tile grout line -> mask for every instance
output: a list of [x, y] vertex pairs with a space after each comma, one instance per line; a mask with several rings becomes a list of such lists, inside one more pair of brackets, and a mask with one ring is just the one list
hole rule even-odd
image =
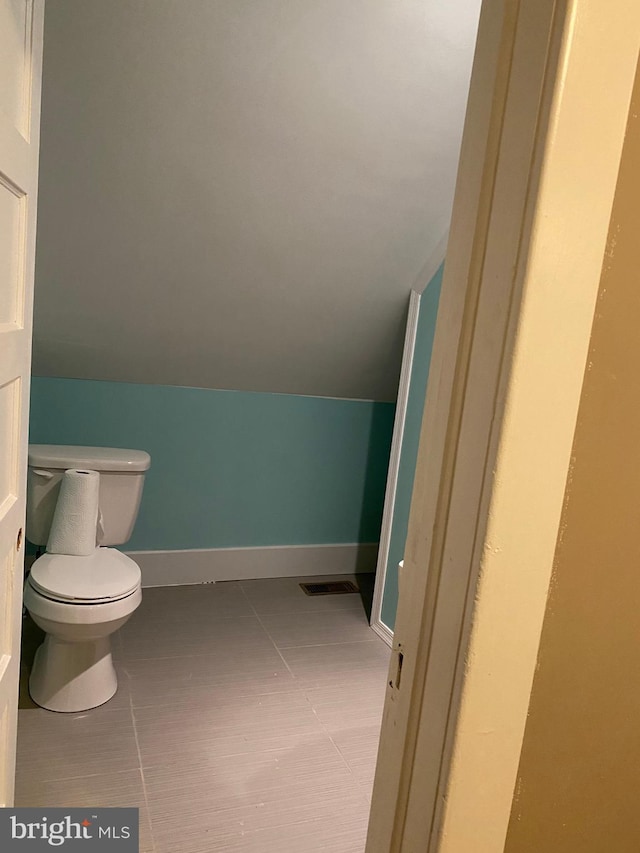
[[148, 794], [142, 759], [135, 716], [132, 695], [129, 690], [129, 708], [131, 716], [137, 753], [144, 800], [146, 809], [152, 846], [154, 852], [156, 849], [155, 840]]
[[[304, 694], [306, 700], [318, 724], [323, 732], [342, 761], [350, 776], [354, 787], [354, 791], [366, 798], [361, 786], [346, 758], [339, 748], [325, 725], [320, 719], [310, 699], [307, 687], [301, 685], [300, 688]], [[294, 679], [295, 677], [287, 662], [272, 637], [268, 630], [263, 624], [258, 613], [250, 600], [246, 594], [244, 588], [240, 585], [242, 592], [255, 614], [258, 621], [263, 628], [283, 662]], [[322, 645], [341, 645], [339, 644], [319, 644]]]
[[[352, 770], [325, 727], [319, 718], [310, 700], [307, 689], [303, 685], [298, 685], [298, 689], [301, 690], [310, 709], [314, 717], [320, 728], [327, 737], [335, 751], [337, 752], [357, 787], [357, 780]], [[253, 611], [259, 623], [267, 635], [277, 653], [280, 657], [287, 670], [295, 681], [297, 680], [294, 674], [268, 630], [261, 621], [260, 616], [247, 595], [241, 584], [240, 586], [242, 592]]]
[[325, 734], [331, 743], [334, 749], [340, 757], [348, 771], [350, 775], [356, 791], [363, 794], [360, 783], [346, 757], [342, 752], [332, 736], [330, 731], [320, 718], [309, 696], [308, 690], [312, 688], [305, 687], [304, 690], [305, 696], [317, 721]]
[[[203, 658], [215, 657], [217, 652], [189, 652], [185, 654], [156, 656], [146, 657], [128, 657], [120, 659], [114, 659], [114, 663], [123, 665], [127, 663], [136, 663], [146, 661], [171, 660], [178, 660], [187, 657], [205, 657]], [[387, 648], [386, 644], [379, 638], [375, 636], [370, 640], [345, 640], [332, 643], [321, 643], [301, 644], [282, 647], [285, 649], [322, 647], [340, 645], [368, 645], [366, 646], [383, 645]], [[259, 615], [256, 612], [255, 617], [244, 617], [247, 618], [256, 618], [260, 626], [265, 632], [267, 637], [278, 651], [280, 651], [277, 647], [267, 628], [262, 622]]]
[[[366, 801], [369, 806], [368, 788], [369, 784], [358, 777], [359, 770], [358, 755], [355, 756], [355, 769], [351, 767], [348, 757], [349, 753], [348, 748], [343, 752], [334, 738], [340, 740], [338, 727], [333, 726], [333, 736], [331, 732], [331, 716], [326, 724], [322, 722], [323, 704], [317, 699], [314, 691], [318, 688], [329, 690], [341, 689], [342, 680], [334, 686], [333, 679], [341, 676], [340, 667], [330, 663], [325, 668], [324, 676], [308, 680], [305, 671], [300, 672], [295, 662], [289, 665], [283, 651], [298, 648], [331, 647], [349, 645], [353, 646], [354, 657], [360, 657], [357, 653], [359, 649], [365, 650], [366, 646], [375, 641], [375, 636], [370, 640], [345, 641], [334, 643], [318, 643], [311, 646], [288, 646], [280, 649], [272, 635], [276, 630], [267, 628], [271, 614], [260, 614], [256, 608], [262, 603], [258, 599], [255, 607], [250, 599], [248, 591], [239, 583], [240, 592], [237, 601], [244, 611], [246, 605], [247, 611], [242, 617], [226, 617], [222, 621], [238, 620], [243, 623], [243, 630], [246, 634], [247, 623], [252, 622], [260, 626], [261, 633], [259, 641], [260, 650], [264, 647], [265, 656], [269, 661], [261, 660], [251, 667], [251, 671], [255, 670], [255, 678], [262, 678], [264, 670], [277, 665], [277, 659], [281, 659], [283, 667], [282, 676], [286, 672], [291, 676], [287, 691], [270, 690], [265, 694], [261, 691], [255, 695], [256, 700], [265, 695], [272, 696], [282, 695], [284, 700], [286, 692], [290, 692], [291, 699], [296, 698], [295, 704], [305, 716], [310, 709], [313, 715], [308, 715], [308, 722], [301, 733], [300, 743], [307, 742], [307, 727], [324, 746], [326, 757], [332, 756], [331, 763], [341, 778], [340, 784], [327, 779], [318, 793], [319, 798], [345, 784], [345, 792], [353, 792], [359, 803]], [[157, 806], [158, 800], [154, 790], [153, 774], [156, 765], [155, 754], [147, 755], [148, 750], [145, 746], [146, 772], [142, 760], [141, 751], [141, 739], [145, 738], [145, 709], [158, 707], [158, 702], [153, 701], [148, 705], [138, 706], [137, 690], [143, 688], [146, 670], [144, 664], [150, 661], [157, 661], [161, 671], [172, 661], [176, 662], [185, 657], [194, 659], [216, 657], [218, 653], [210, 650], [203, 654], [199, 644], [192, 653], [181, 653], [176, 657], [129, 658], [125, 656], [115, 662], [125, 688], [125, 679], [131, 684], [135, 681], [137, 691], [135, 695], [130, 689], [121, 709], [123, 716], [129, 711], [134, 736], [136, 753], [132, 751], [129, 743], [127, 754], [131, 759], [137, 754], [138, 767], [124, 770], [113, 770], [114, 773], [140, 772], [138, 778], [142, 785], [143, 798], [140, 799], [140, 807], [146, 809], [148, 821], [145, 827], [149, 833], [149, 849], [157, 852], [164, 843], [163, 823], [151, 820], [150, 800], [154, 800], [154, 811]], [[122, 651], [129, 646], [132, 638], [128, 637], [126, 643], [122, 635], [118, 635], [118, 639], [113, 638], [116, 651]], [[266, 749], [257, 745], [262, 742], [257, 738], [255, 747], [263, 749], [266, 755], [281, 753], [283, 747], [274, 746]], [[324, 611], [310, 611], [320, 619], [321, 614], [341, 612], [347, 615], [352, 610], [341, 609]], [[78, 777], [69, 777], [70, 779], [91, 778], [99, 778], [102, 774], [97, 773], [89, 774], [83, 773]], [[129, 670], [130, 665], [141, 663], [139, 675], [132, 674]], [[137, 714], [141, 715], [140, 725], [143, 730], [141, 735], [137, 728]], [[248, 753], [235, 751], [227, 757], [232, 758], [234, 754], [245, 757]], [[328, 651], [319, 656], [323, 658], [336, 656]], [[186, 623], [177, 620], [174, 626], [176, 630]], [[275, 616], [283, 616], [292, 615], [295, 611], [289, 613], [272, 614]], [[215, 689], [225, 690], [225, 684], [215, 685]], [[279, 658], [273, 658], [270, 653], [274, 648]], [[353, 697], [357, 705], [359, 701], [357, 690]], [[364, 667], [373, 674], [374, 667]], [[146, 783], [146, 773], [149, 773], [150, 781]], [[140, 627], [144, 633], [144, 619]], [[113, 786], [115, 791], [119, 784], [115, 782]], [[338, 705], [338, 710], [341, 703], [346, 700], [341, 699]], [[357, 661], [351, 661], [350, 664], [357, 665]], [[254, 647], [248, 645], [247, 652]], [[113, 711], [117, 713], [120, 709], [114, 708]], [[222, 809], [231, 813], [232, 809]], [[154, 621], [159, 621], [161, 617], [157, 617]], [[362, 671], [363, 676], [369, 673]], [[155, 683], [152, 677], [151, 684]], [[293, 671], [301, 673], [296, 675]], [[160, 706], [164, 704], [161, 699]], [[170, 702], [168, 708], [174, 703]], [[254, 628], [250, 633], [254, 634]], [[242, 699], [240, 694], [238, 700]]]
[[275, 650], [280, 657], [285, 667], [293, 679], [297, 681], [293, 673], [284, 657], [281, 653], [271, 635], [262, 622], [260, 616], [243, 588], [242, 584], [240, 584], [240, 588], [243, 595], [259, 624], [272, 644]]
[[305, 687], [305, 695], [313, 713], [320, 726], [344, 764], [350, 775], [356, 790], [359, 788], [358, 780], [346, 758], [334, 740], [329, 730], [319, 717], [308, 695], [307, 689]]
[[[362, 793], [357, 779], [346, 759], [331, 736], [326, 727], [320, 719], [310, 699], [307, 688], [300, 684], [298, 689], [302, 691], [312, 713], [320, 728], [328, 739], [336, 753], [338, 754], [349, 774], [358, 793]], [[268, 630], [263, 624], [258, 613], [241, 585], [242, 592], [256, 616], [260, 624], [292, 677], [297, 680], [294, 674]]]
[[[58, 783], [63, 784], [67, 782], [74, 782], [80, 780], [102, 778], [105, 773], [83, 773], [79, 775], [60, 777], [46, 778], [38, 777], [38, 783], [47, 784]], [[128, 769], [113, 770], [109, 771], [110, 775], [126, 774], [135, 772], [141, 768], [126, 768]]]
[[[327, 643], [320, 643], [298, 644], [283, 646], [282, 649], [303, 648], [308, 648], [352, 644], [365, 644], [374, 643], [379, 639], [372, 630], [373, 636], [368, 640], [345, 640]], [[240, 588], [249, 605], [252, 609], [259, 623], [269, 638], [290, 672], [293, 675], [280, 649], [277, 645], [248, 596], [241, 582], [239, 582]], [[298, 615], [303, 616], [321, 614], [328, 612], [348, 612], [358, 608], [339, 608], [337, 609], [329, 610], [307, 611], [303, 612], [290, 611], [266, 614], [263, 615], [272, 617], [277, 616]]]
[[375, 637], [370, 640], [346, 640], [324, 643], [299, 643], [290, 645], [282, 646], [282, 650], [298, 648], [308, 648], [325, 647], [339, 645], [352, 645], [356, 644], [363, 645], [368, 645], [376, 643], [378, 641], [382, 642], [379, 638]]

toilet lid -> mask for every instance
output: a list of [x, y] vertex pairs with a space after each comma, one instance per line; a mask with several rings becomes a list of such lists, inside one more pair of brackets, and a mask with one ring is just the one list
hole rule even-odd
[[34, 589], [44, 595], [55, 600], [82, 603], [94, 602], [98, 603], [121, 599], [135, 591], [140, 584], [141, 574], [139, 567], [134, 561], [116, 549], [106, 548], [96, 548], [92, 555], [86, 556], [75, 556], [46, 553], [36, 560], [30, 571], [29, 582]]

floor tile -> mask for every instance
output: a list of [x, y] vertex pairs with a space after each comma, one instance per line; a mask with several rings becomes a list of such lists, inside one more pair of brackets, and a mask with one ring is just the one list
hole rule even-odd
[[213, 693], [197, 702], [191, 697], [173, 705], [135, 708], [134, 715], [143, 768], [165, 763], [177, 756], [190, 761], [202, 756], [207, 757], [249, 753], [259, 749], [267, 750], [286, 748], [301, 738], [311, 735], [321, 736], [324, 732], [304, 693], [298, 690], [285, 693], [276, 693], [253, 697], [232, 697]]
[[150, 853], [154, 850], [148, 813], [145, 800], [142, 778], [139, 769], [117, 773], [109, 773], [64, 780], [43, 781], [21, 778], [17, 781], [15, 802], [18, 807], [26, 806], [59, 808], [86, 807], [132, 807], [140, 809], [140, 853]]
[[19, 712], [17, 765], [19, 777], [43, 781], [109, 773], [120, 771], [138, 769], [139, 764], [132, 718], [130, 709], [112, 709], [108, 704], [100, 708], [77, 714], [60, 714], [40, 709]]
[[33, 624], [25, 626], [19, 725], [17, 793], [19, 805], [129, 805], [140, 807], [143, 853], [320, 853], [360, 853], [364, 851], [371, 791], [390, 651], [369, 629], [360, 596], [307, 597], [298, 586], [301, 578], [144, 590], [142, 607], [111, 641], [119, 680], [118, 695], [103, 707], [79, 714], [56, 714], [32, 706], [25, 691], [31, 659], [42, 636]]
[[378, 749], [380, 730], [380, 724], [372, 724], [338, 730], [334, 729], [331, 734], [332, 740], [340, 751], [352, 772], [359, 782], [373, 784]]
[[282, 658], [271, 643], [236, 647], [233, 652], [172, 658], [143, 659], [121, 661], [118, 665], [121, 685], [127, 681], [132, 703], [136, 707], [168, 705], [189, 697], [211, 701], [213, 696], [223, 693], [228, 696], [252, 696], [292, 690], [297, 686]]
[[281, 653], [290, 670], [298, 682], [307, 686], [338, 686], [362, 678], [363, 674], [370, 672], [377, 678], [386, 679], [390, 650], [382, 641], [293, 647], [282, 649]]
[[387, 686], [384, 672], [375, 670], [353, 675], [348, 683], [341, 684], [337, 690], [335, 686], [326, 686], [306, 688], [305, 693], [316, 715], [325, 728], [329, 731], [358, 727], [364, 724], [380, 727], [381, 723]]
[[361, 594], [349, 594], [314, 596], [308, 596], [300, 587], [301, 582], [309, 583], [326, 581], [349, 580], [359, 585], [358, 576], [353, 575], [325, 576], [288, 578], [242, 581], [241, 586], [251, 604], [259, 615], [275, 613], [304, 613], [318, 611], [322, 612], [334, 610], [356, 610], [364, 612]]
[[363, 610], [352, 609], [318, 612], [278, 614], [265, 614], [260, 617], [260, 621], [279, 650], [294, 646], [305, 646], [353, 642], [373, 642], [378, 643], [379, 639], [371, 629]]
[[256, 831], [245, 831], [240, 836], [220, 845], [216, 845], [215, 849], [228, 853], [263, 853], [269, 851], [282, 853], [363, 853], [366, 841], [368, 818], [368, 808], [357, 805], [357, 812], [347, 804], [347, 813], [333, 813], [330, 820], [324, 817], [293, 824], [287, 824]]
[[144, 770], [145, 778], [154, 815], [161, 816], [175, 809], [176, 799], [180, 800], [180, 814], [197, 814], [204, 805], [210, 811], [271, 802], [291, 803], [300, 794], [319, 797], [336, 792], [352, 794], [356, 789], [352, 774], [343, 758], [330, 739], [320, 732], [298, 739], [288, 747], [274, 750], [256, 750], [248, 754], [211, 757], [202, 754], [188, 763], [183, 761], [167, 762]]
[[148, 617], [173, 621], [190, 621], [195, 618], [203, 617], [216, 618], [229, 618], [239, 616], [253, 616], [254, 612], [245, 595], [239, 582], [225, 582], [213, 584], [197, 584], [193, 585], [143, 588], [142, 602], [135, 615], [136, 621]]
[[[322, 850], [352, 851], [363, 852], [369, 806], [365, 798], [356, 788], [352, 790], [338, 789], [319, 796], [317, 792], [299, 790], [295, 796], [283, 800], [266, 797], [254, 803], [227, 809], [210, 808], [205, 790], [195, 803], [192, 798], [181, 808], [176, 809], [178, 819], [170, 821], [152, 813], [152, 827], [158, 853], [179, 850], [183, 853], [202, 853], [209, 850], [246, 851], [253, 853], [280, 853], [284, 851], [310, 853]], [[342, 834], [352, 846], [340, 845], [336, 842]]]
[[134, 618], [119, 631], [122, 647], [121, 660], [179, 657], [214, 651], [222, 656], [240, 647], [269, 647], [269, 638], [256, 617], [251, 616], [228, 618], [198, 616], [189, 621], [181, 622], [179, 629], [176, 623], [164, 619], [144, 618], [138, 620]]

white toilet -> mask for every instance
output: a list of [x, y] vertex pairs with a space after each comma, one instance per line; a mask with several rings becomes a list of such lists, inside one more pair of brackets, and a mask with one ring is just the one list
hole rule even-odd
[[122, 544], [130, 538], [139, 508], [145, 474], [151, 464], [149, 454], [143, 451], [95, 447], [44, 445], [30, 445], [27, 499], [27, 537], [34, 545], [46, 546], [62, 477], [66, 469], [83, 468], [100, 472], [99, 499], [101, 518], [96, 551], [88, 556], [70, 556], [63, 554], [44, 554], [35, 561], [25, 585], [24, 603], [34, 621], [46, 632], [45, 641], [37, 651], [29, 683], [31, 698], [40, 706], [54, 711], [75, 712], [94, 708], [107, 702], [117, 691], [117, 679], [111, 655], [110, 635], [124, 625], [141, 602], [141, 574], [137, 564], [119, 551], [105, 546]]

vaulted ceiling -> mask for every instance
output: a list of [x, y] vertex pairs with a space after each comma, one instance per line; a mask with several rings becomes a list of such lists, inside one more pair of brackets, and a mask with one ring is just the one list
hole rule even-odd
[[387, 400], [395, 398], [408, 294], [432, 264], [448, 225], [480, 2], [474, 0], [76, 0], [47, 0], [33, 372], [44, 375]]

